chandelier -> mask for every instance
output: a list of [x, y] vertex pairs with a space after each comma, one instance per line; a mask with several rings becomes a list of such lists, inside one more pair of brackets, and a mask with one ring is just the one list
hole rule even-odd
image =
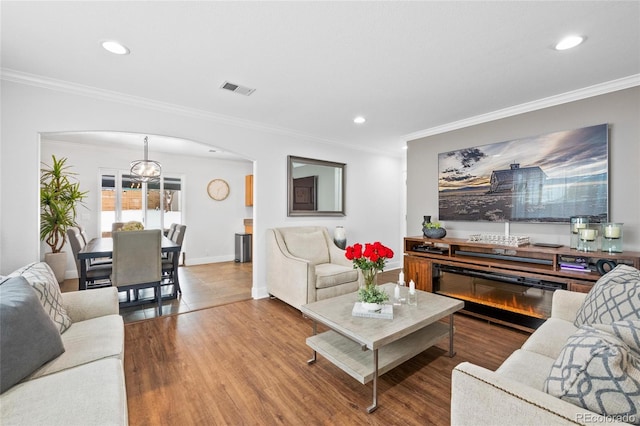
[[160, 179], [162, 168], [159, 162], [148, 159], [148, 137], [145, 135], [144, 142], [144, 160], [136, 160], [131, 162], [131, 168], [130, 172], [133, 180], [140, 182], [156, 182]]

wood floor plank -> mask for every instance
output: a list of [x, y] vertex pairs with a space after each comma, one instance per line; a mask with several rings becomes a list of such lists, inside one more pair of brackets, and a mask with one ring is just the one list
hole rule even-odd
[[207, 424], [236, 425], [305, 424], [440, 425], [449, 424], [450, 385], [451, 369], [460, 362], [468, 360], [493, 370], [528, 337], [527, 333], [486, 323], [478, 319], [456, 314], [456, 356], [449, 359], [447, 339], [380, 377], [378, 384], [379, 409], [369, 415], [364, 409], [371, 404], [371, 384], [363, 385], [320, 356], [316, 365], [306, 365], [312, 350], [304, 343], [311, 332], [311, 321], [302, 317], [299, 311], [275, 299], [244, 301], [208, 309], [128, 324], [125, 328], [125, 366], [130, 425], [195, 425]]

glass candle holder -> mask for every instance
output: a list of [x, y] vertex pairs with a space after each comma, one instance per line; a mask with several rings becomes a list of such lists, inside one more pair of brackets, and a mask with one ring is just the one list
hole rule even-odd
[[589, 218], [585, 216], [575, 216], [570, 218], [570, 248], [574, 249], [578, 249], [580, 239], [579, 234], [580, 229], [588, 228], [589, 224]]
[[602, 224], [601, 236], [601, 250], [604, 252], [619, 253], [623, 252], [623, 230], [622, 223], [613, 223], [607, 222]]
[[599, 230], [592, 227], [588, 227], [584, 228], [580, 228], [578, 235], [579, 235], [578, 250], [588, 252], [592, 252], [597, 251], [598, 247], [598, 236]]

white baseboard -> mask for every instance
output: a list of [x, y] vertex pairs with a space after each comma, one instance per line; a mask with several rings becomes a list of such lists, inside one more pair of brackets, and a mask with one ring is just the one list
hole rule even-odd
[[199, 265], [203, 264], [216, 263], [234, 261], [236, 257], [233, 255], [227, 255], [223, 256], [204, 257], [198, 258], [190, 258], [187, 256], [185, 256], [185, 265], [188, 266]]

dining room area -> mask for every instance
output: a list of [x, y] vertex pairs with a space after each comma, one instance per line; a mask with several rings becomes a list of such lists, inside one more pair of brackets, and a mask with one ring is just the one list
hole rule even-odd
[[[163, 316], [185, 313], [251, 299], [252, 273], [252, 263], [240, 263], [232, 261], [188, 266], [179, 266], [178, 274], [182, 292], [175, 298], [162, 300]], [[153, 301], [149, 303], [120, 308], [120, 313], [125, 323], [130, 323], [158, 317], [157, 305]], [[79, 278], [69, 278], [60, 284], [61, 292], [78, 291]], [[153, 289], [144, 289], [140, 291], [140, 298], [147, 299], [152, 297]], [[121, 301], [127, 300], [125, 295], [118, 295]]]
[[[249, 262], [226, 262], [189, 266], [179, 263], [179, 256], [186, 232], [186, 225], [172, 224], [167, 231], [135, 229], [143, 227], [137, 222], [113, 223], [111, 236], [87, 239], [86, 232], [77, 226], [67, 229], [68, 240], [78, 267], [78, 279], [65, 279], [61, 286], [61, 292], [82, 290], [86, 291], [107, 286], [117, 286], [121, 314], [125, 323], [155, 318], [160, 316], [189, 312], [244, 300], [251, 299], [252, 268]], [[154, 265], [158, 275], [153, 276]]]
[[[114, 286], [118, 288], [121, 308], [156, 303], [158, 316], [162, 316], [163, 300], [176, 299], [181, 292], [178, 275], [178, 260], [186, 231], [186, 225], [173, 224], [164, 232], [158, 229], [145, 229], [141, 222], [134, 221], [128, 222], [113, 222], [112, 231], [108, 236], [102, 236], [89, 239], [84, 228], [74, 226], [67, 228], [67, 236], [78, 271], [78, 290], [84, 291], [105, 286]], [[149, 295], [148, 289], [154, 290]]]
[[[178, 143], [172, 138], [113, 132], [80, 132], [71, 134], [43, 134], [41, 140], [41, 160], [44, 165], [51, 162], [52, 156], [65, 159], [80, 188], [86, 195], [78, 209], [75, 224], [67, 229], [64, 250], [68, 253], [64, 279], [59, 281], [62, 292], [78, 290], [87, 291], [104, 286], [117, 286], [119, 290], [120, 312], [126, 322], [130, 322], [191, 311], [251, 298], [252, 262], [236, 262], [234, 258], [235, 233], [245, 231], [244, 224], [253, 214], [252, 207], [245, 204], [245, 177], [252, 173], [253, 162], [221, 153], [214, 155], [193, 142], [178, 153], [168, 151]], [[143, 152], [145, 159], [162, 165], [158, 178], [146, 181], [135, 176], [131, 167]], [[230, 189], [228, 196], [220, 200], [211, 197], [206, 188], [212, 180], [224, 181]], [[130, 144], [114, 143], [125, 138]]]

